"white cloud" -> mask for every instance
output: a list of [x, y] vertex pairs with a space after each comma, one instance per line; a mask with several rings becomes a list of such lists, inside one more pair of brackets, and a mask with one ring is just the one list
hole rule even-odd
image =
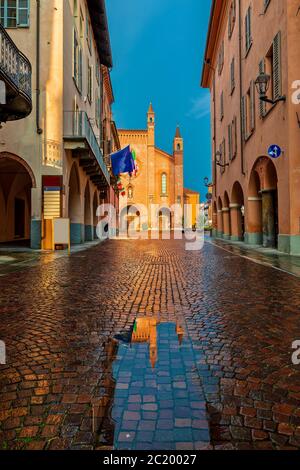
[[209, 93], [204, 95], [192, 100], [191, 107], [190, 111], [187, 114], [188, 117], [191, 117], [196, 119], [200, 119], [210, 114], [210, 97]]

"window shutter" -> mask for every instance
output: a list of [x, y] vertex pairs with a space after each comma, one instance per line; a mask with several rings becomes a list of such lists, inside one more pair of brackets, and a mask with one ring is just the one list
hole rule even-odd
[[242, 120], [241, 118], [242, 124], [242, 131], [243, 139], [246, 140], [246, 98], [247, 97], [243, 96], [241, 102], [241, 110]]
[[254, 81], [251, 81], [250, 90], [250, 102], [251, 114], [250, 121], [251, 127], [251, 131], [254, 131], [255, 127], [255, 86]]
[[231, 91], [232, 93], [235, 87], [235, 61], [233, 57], [231, 64]]
[[273, 43], [273, 99], [275, 100], [279, 98], [282, 94], [281, 71], [281, 32], [279, 32], [275, 37]]
[[[266, 103], [260, 100], [259, 99], [260, 111], [260, 117], [264, 117], [266, 114]], [[259, 64], [259, 73], [264, 73], [265, 71], [265, 59], [263, 59]]]
[[232, 122], [232, 158], [234, 158], [236, 156], [237, 152], [237, 119], [235, 116]]
[[80, 91], [82, 92], [82, 72], [83, 74], [82, 67], [82, 50], [80, 46], [79, 51], [79, 55], [78, 78], [78, 86]]
[[232, 158], [232, 126], [230, 123], [228, 126], [228, 149], [229, 159], [231, 162]]

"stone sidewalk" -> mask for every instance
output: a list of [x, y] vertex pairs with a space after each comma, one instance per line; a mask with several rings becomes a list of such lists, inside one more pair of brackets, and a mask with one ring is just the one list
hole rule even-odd
[[[300, 366], [293, 366], [291, 360], [293, 340], [300, 339], [299, 307], [300, 303], [300, 281], [295, 277], [240, 257], [207, 243], [201, 252], [186, 252], [182, 241], [111, 241], [68, 257], [57, 258], [47, 264], [41, 263], [0, 278], [0, 339], [6, 342], [8, 363], [0, 368], [0, 449], [81, 449], [110, 448], [118, 441], [116, 421], [111, 420], [111, 410], [117, 403], [116, 387], [119, 383], [115, 371], [121, 349], [118, 338], [131, 330], [136, 317], [154, 317], [163, 322], [183, 325], [185, 338], [197, 353], [195, 367], [181, 371], [173, 382], [179, 383], [189, 393], [180, 399], [187, 400], [192, 411], [192, 381], [204, 405], [199, 432], [207, 426], [208, 442], [192, 432], [193, 416], [184, 422], [176, 421], [176, 397], [171, 389], [165, 391], [174, 395], [168, 399], [168, 408], [147, 410], [150, 414], [139, 417], [136, 422], [149, 421], [142, 433], [133, 437], [136, 448], [151, 447], [152, 432], [157, 432], [161, 415], [173, 417], [168, 448], [185, 448], [193, 442], [193, 448], [240, 449], [300, 449]], [[188, 444], [176, 430], [179, 423], [193, 438]], [[136, 413], [144, 406], [141, 399], [133, 403]]]

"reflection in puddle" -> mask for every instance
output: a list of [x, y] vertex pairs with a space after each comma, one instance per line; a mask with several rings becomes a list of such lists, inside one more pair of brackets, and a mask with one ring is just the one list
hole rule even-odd
[[[191, 341], [185, 336], [181, 326], [174, 323], [161, 323], [157, 320], [152, 318], [138, 318], [134, 324], [130, 343], [120, 343], [112, 368], [114, 390], [113, 403], [111, 403], [111, 416], [113, 420], [114, 426], [110, 428], [114, 433], [113, 442], [109, 443], [116, 449], [190, 449], [199, 448], [209, 441], [209, 427], [207, 419], [204, 395], [197, 369], [197, 363]], [[104, 432], [103, 422], [99, 425], [100, 434]]]

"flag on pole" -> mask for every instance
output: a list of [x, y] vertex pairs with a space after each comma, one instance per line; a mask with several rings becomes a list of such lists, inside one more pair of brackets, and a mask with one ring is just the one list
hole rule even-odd
[[127, 146], [127, 147], [119, 151], [112, 154], [111, 157], [111, 161], [113, 173], [116, 176], [123, 173], [131, 173], [135, 170], [135, 165], [131, 150], [130, 151], [130, 146]]

